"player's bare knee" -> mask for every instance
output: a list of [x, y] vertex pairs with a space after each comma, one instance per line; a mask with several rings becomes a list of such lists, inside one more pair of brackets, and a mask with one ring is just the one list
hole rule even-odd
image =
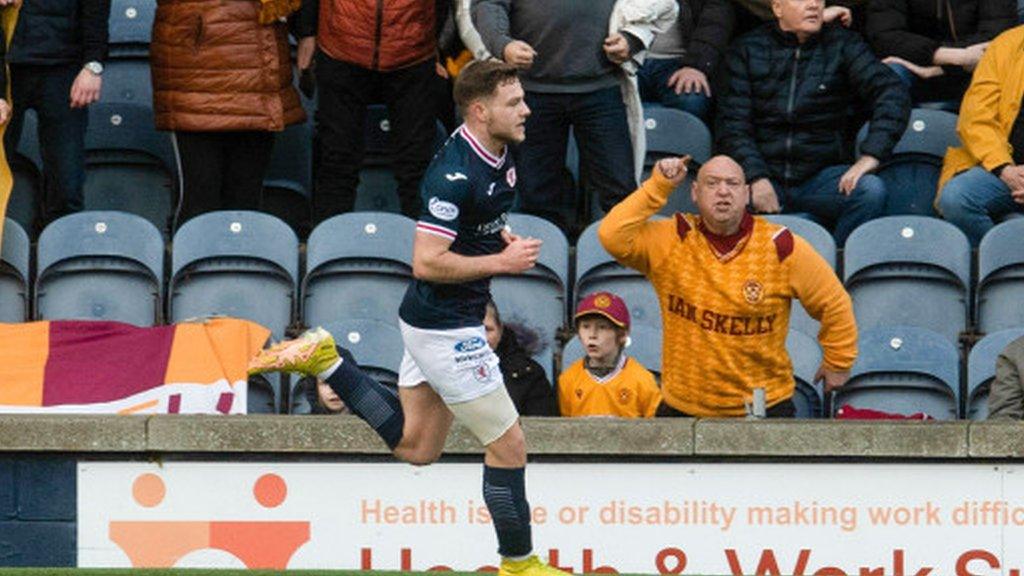
[[525, 466], [526, 462], [527, 450], [525, 436], [520, 426], [516, 424], [511, 427], [496, 440], [486, 447], [495, 461], [504, 467], [520, 467]]

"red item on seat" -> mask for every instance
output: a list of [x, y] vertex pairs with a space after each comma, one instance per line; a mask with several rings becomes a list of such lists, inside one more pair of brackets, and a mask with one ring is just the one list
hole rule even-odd
[[933, 420], [934, 418], [927, 414], [922, 412], [913, 413], [908, 415], [904, 414], [887, 412], [866, 408], [859, 408], [849, 405], [844, 405], [836, 411], [834, 418], [846, 420]]

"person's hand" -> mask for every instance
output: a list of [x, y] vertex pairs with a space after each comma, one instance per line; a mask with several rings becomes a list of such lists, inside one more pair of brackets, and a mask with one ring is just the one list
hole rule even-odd
[[310, 36], [299, 39], [297, 46], [297, 66], [300, 71], [307, 69], [311, 66], [316, 47], [316, 36]]
[[688, 156], [669, 158], [663, 158], [656, 163], [655, 168], [659, 173], [675, 186], [683, 182], [688, 172], [688, 164], [692, 157]]
[[703, 72], [695, 68], [689, 67], [682, 67], [672, 74], [668, 81], [667, 85], [673, 88], [676, 94], [687, 93], [699, 93], [703, 92], [706, 96], [711, 97], [711, 89], [706, 76]]
[[850, 195], [857, 185], [862, 176], [878, 167], [879, 163], [877, 159], [868, 155], [863, 155], [842, 175], [838, 186], [841, 193], [846, 196]]
[[630, 49], [629, 44], [625, 37], [620, 33], [616, 33], [609, 36], [604, 40], [603, 47], [605, 54], [610, 61], [615, 64], [621, 64], [630, 59]]
[[521, 69], [527, 69], [531, 67], [537, 54], [535, 50], [528, 43], [518, 40], [514, 40], [505, 46], [503, 53], [503, 58], [506, 63]]
[[851, 26], [853, 20], [852, 17], [852, 12], [849, 8], [842, 6], [829, 6], [824, 9], [822, 14], [823, 22], [827, 24], [839, 20], [842, 26], [848, 28]]
[[101, 77], [83, 68], [78, 74], [73, 83], [70, 93], [70, 104], [71, 108], [83, 108], [98, 100], [100, 96], [102, 81]]
[[1000, 178], [1010, 189], [1011, 194], [1016, 202], [1021, 203], [1018, 199], [1019, 195], [1024, 194], [1024, 165], [1010, 165], [1003, 168], [1000, 174]]
[[11, 106], [5, 99], [0, 99], [0, 125], [6, 124], [10, 120], [12, 111]]
[[766, 178], [761, 178], [754, 182], [750, 185], [751, 193], [751, 202], [755, 211], [761, 213], [779, 213], [781, 210], [777, 195], [771, 182]]
[[814, 382], [823, 382], [825, 394], [831, 392], [843, 386], [850, 378], [850, 371], [839, 371], [828, 368], [823, 362], [818, 369], [814, 377]]
[[915, 64], [900, 57], [894, 56], [888, 56], [881, 61], [885, 64], [897, 64], [904, 67], [916, 76], [923, 79], [927, 79], [943, 75], [944, 72], [941, 66], [930, 66], [926, 67]]
[[509, 240], [505, 248], [500, 254], [503, 263], [502, 267], [505, 273], [517, 274], [533, 268], [538, 257], [542, 241], [538, 239], [520, 237], [506, 231], [501, 235]]
[[962, 60], [960, 64], [966, 71], [971, 72], [974, 70], [986, 49], [989, 43], [985, 42], [968, 46], [969, 47], [964, 48], [961, 56]]

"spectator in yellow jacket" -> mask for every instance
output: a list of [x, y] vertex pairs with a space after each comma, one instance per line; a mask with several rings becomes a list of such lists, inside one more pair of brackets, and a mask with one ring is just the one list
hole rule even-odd
[[626, 304], [620, 297], [608, 292], [596, 292], [585, 297], [578, 305], [575, 316], [577, 335], [585, 351], [585, 356], [564, 370], [559, 378], [558, 393], [561, 415], [569, 417], [592, 416], [605, 416], [630, 418], [653, 417], [661, 401], [661, 394], [653, 375], [639, 362], [624, 352], [630, 328], [630, 315]]
[[975, 246], [998, 219], [1012, 213], [1024, 213], [1024, 115], [1019, 114], [1024, 93], [1024, 26], [1018, 26], [999, 35], [988, 46], [975, 69], [971, 83], [962, 101], [957, 128], [963, 147], [947, 149], [941, 174], [937, 207], [944, 217], [964, 231]]
[[797, 297], [811, 316], [822, 322], [819, 337], [825, 356], [817, 374], [829, 391], [845, 384], [856, 355], [856, 327], [850, 298], [828, 263], [805, 241], [784, 227], [747, 213], [749, 193], [741, 166], [727, 156], [717, 156], [706, 162], [699, 172], [691, 193], [700, 215], [678, 214], [673, 219], [651, 220], [686, 176], [686, 158], [661, 159], [650, 179], [611, 211], [599, 227], [599, 237], [606, 250], [622, 264], [644, 273], [653, 284], [662, 306], [663, 332], [662, 406], [658, 416], [743, 416], [756, 388], [765, 388], [767, 417], [792, 417], [796, 410], [791, 400], [795, 387], [791, 362], [785, 347], [791, 300]]

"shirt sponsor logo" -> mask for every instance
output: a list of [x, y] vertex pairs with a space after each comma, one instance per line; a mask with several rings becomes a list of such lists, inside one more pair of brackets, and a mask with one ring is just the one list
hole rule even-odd
[[468, 176], [460, 172], [457, 172], [449, 174], [445, 174], [446, 179], [451, 182], [462, 180], [468, 180]]
[[486, 341], [482, 338], [478, 336], [473, 337], [459, 342], [455, 344], [454, 348], [457, 353], [469, 353], [478, 350], [487, 345]]
[[667, 311], [691, 322], [703, 330], [733, 336], [746, 336], [768, 334], [773, 333], [777, 314], [747, 316], [724, 314], [709, 309], [705, 309], [678, 296], [669, 294]]
[[478, 235], [487, 235], [499, 232], [507, 226], [508, 222], [508, 213], [503, 213], [501, 216], [490, 222], [478, 225], [475, 230]]
[[436, 197], [432, 197], [428, 203], [428, 208], [430, 213], [437, 218], [444, 221], [451, 221], [456, 219], [459, 214], [459, 209], [455, 204], [441, 200]]

